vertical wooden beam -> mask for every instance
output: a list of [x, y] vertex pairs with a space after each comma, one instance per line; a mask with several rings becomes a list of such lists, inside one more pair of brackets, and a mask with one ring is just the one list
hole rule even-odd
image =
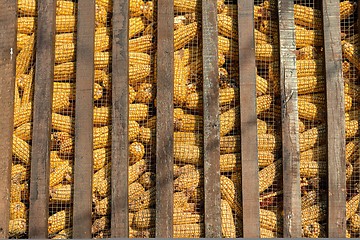
[[322, 0], [324, 44], [324, 56], [326, 84], [327, 129], [327, 146], [328, 168], [328, 238], [346, 238], [346, 175], [345, 152], [345, 121], [344, 98], [344, 84], [342, 72], [342, 55], [339, 6], [339, 0]]
[[114, 0], [113, 5], [113, 9], [112, 26], [113, 30], [112, 61], [112, 131], [111, 184], [112, 188], [111, 201], [111, 237], [116, 238], [120, 237], [125, 238], [129, 238], [128, 209], [128, 138], [128, 134], [129, 108], [128, 96], [129, 92], [129, 81], [128, 77], [129, 69], [128, 43], [129, 21], [129, 0]]
[[76, 70], [76, 92], [75, 115], [75, 132], [74, 187], [73, 218], [73, 238], [91, 238], [92, 214], [92, 187], [93, 165], [93, 95], [94, 73], [94, 49], [95, 27], [95, 0], [78, 0], [77, 37]]
[[33, 114], [32, 146], [31, 157], [29, 219], [29, 238], [47, 238], [48, 234], [48, 218], [49, 188], [50, 146], [52, 102], [53, 84], [55, 53], [55, 28], [56, 0], [50, 0], [48, 1], [42, 1], [38, 2], [38, 11], [36, 39], [36, 59], [35, 68], [34, 91]]
[[203, 91], [204, 139], [204, 192], [205, 204], [204, 208], [205, 214], [204, 218], [205, 228], [205, 238], [221, 238], [221, 204], [220, 181], [220, 130], [219, 107], [219, 94], [218, 71], [218, 43], [217, 14], [217, 0], [202, 0], [202, 50], [203, 72]]
[[256, 102], [256, 75], [255, 52], [254, 27], [254, 1], [244, 0], [238, 0], [238, 30], [239, 64], [240, 98], [240, 129], [241, 143], [242, 195], [243, 217], [243, 238], [260, 238], [259, 195], [258, 163], [257, 136], [257, 125]]
[[15, 76], [17, 44], [16, 38], [17, 24], [17, 8], [16, 1], [10, 0], [5, 0], [0, 2], [0, 72], [0, 107], [1, 111], [0, 120], [0, 174], [3, 178], [0, 182], [0, 217], [0, 238], [3, 239], [8, 238], [10, 211], [10, 186], [12, 154], [12, 141], [13, 130], [14, 108]]
[[157, 107], [156, 111], [157, 115], [156, 132], [156, 238], [172, 238], [173, 234], [173, 141], [174, 137], [173, 130], [173, 119], [174, 71], [174, 49], [173, 42], [174, 36], [173, 25], [174, 13], [173, 0], [157, 0], [157, 70]]
[[284, 213], [283, 238], [299, 238], [302, 236], [301, 229], [301, 201], [300, 178], [300, 157], [299, 136], [298, 113], [298, 103], [296, 61], [295, 25], [294, 20], [294, 1], [278, 1], [279, 36], [280, 68], [280, 85], [282, 108], [282, 148], [283, 170], [283, 207]]

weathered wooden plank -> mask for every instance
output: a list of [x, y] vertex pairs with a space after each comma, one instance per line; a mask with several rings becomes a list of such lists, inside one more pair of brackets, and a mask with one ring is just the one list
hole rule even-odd
[[256, 76], [255, 53], [254, 26], [254, 1], [242, 0], [238, 0], [238, 21], [239, 65], [240, 97], [240, 112], [241, 144], [242, 194], [243, 218], [243, 238], [260, 238], [259, 195], [258, 169], [257, 130], [256, 99]]
[[173, 26], [173, 0], [157, 0], [157, 60], [157, 107], [156, 112], [157, 116], [156, 131], [156, 220], [156, 238], [172, 238], [173, 234], [173, 145], [174, 136], [173, 131], [173, 113], [174, 79], [174, 50], [173, 41], [174, 37]]
[[76, 92], [75, 115], [75, 131], [74, 174], [74, 193], [73, 216], [73, 238], [91, 238], [92, 214], [92, 187], [93, 165], [93, 94], [94, 72], [94, 46], [95, 24], [95, 0], [78, 0], [77, 35], [76, 71]]
[[295, 53], [296, 49], [295, 36], [294, 9], [294, 1], [278, 1], [279, 36], [280, 68], [280, 85], [282, 108], [282, 148], [283, 170], [283, 210], [284, 212], [283, 237], [288, 238], [301, 238], [301, 201], [300, 178], [300, 158], [298, 114], [298, 103], [296, 67], [296, 57]]
[[217, 6], [217, 0], [204, 0], [202, 3], [202, 49], [203, 71], [203, 92], [204, 140], [204, 210], [205, 238], [221, 238], [221, 205], [220, 182], [220, 134], [219, 103], [218, 63], [218, 51]]
[[342, 72], [342, 54], [340, 28], [339, 0], [322, 0], [324, 44], [324, 57], [326, 84], [327, 129], [327, 146], [328, 168], [328, 238], [346, 238], [346, 178], [345, 174], [346, 170], [345, 159], [345, 121], [344, 98], [344, 84]]
[[111, 162], [112, 166], [111, 171], [111, 183], [112, 187], [111, 200], [111, 237], [116, 238], [120, 237], [125, 238], [129, 237], [128, 209], [128, 134], [123, 134], [128, 132], [129, 107], [128, 102], [129, 87], [128, 80], [129, 65], [128, 46], [128, 32], [129, 27], [128, 18], [129, 0], [114, 0], [113, 5], [113, 9], [112, 26], [113, 30], [112, 61], [112, 153]]
[[10, 211], [9, 213], [10, 203], [10, 180], [12, 156], [12, 138], [13, 130], [14, 108], [15, 77], [17, 44], [16, 43], [17, 18], [16, 13], [17, 11], [16, 2], [11, 0], [5, 0], [0, 2], [0, 57], [0, 86], [0, 110], [1, 108], [0, 123], [0, 174], [2, 177], [2, 181], [0, 181], [0, 215], [2, 216], [0, 219], [0, 238], [3, 239], [8, 238], [9, 223]]
[[48, 1], [42, 1], [38, 3], [38, 22], [36, 38], [36, 55], [35, 70], [34, 89], [32, 141], [31, 162], [29, 216], [29, 238], [47, 238], [48, 234], [48, 215], [49, 187], [50, 147], [52, 100], [55, 52], [55, 26], [56, 0], [50, 0]]

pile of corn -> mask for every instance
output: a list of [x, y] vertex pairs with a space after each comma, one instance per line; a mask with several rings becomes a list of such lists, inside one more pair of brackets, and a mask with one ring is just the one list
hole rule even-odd
[[[202, 238], [204, 231], [203, 211], [202, 100], [202, 82], [200, 0], [174, 0], [174, 63], [175, 67], [174, 86], [174, 237]], [[156, 1], [130, 0], [129, 61], [129, 128], [129, 215], [130, 237], [155, 237], [155, 171], [153, 161], [155, 157], [156, 59], [155, 45], [156, 39]], [[319, 198], [320, 191], [319, 187], [326, 173], [325, 83], [323, 74], [321, 12], [308, 6], [295, 4], [295, 12], [299, 109], [302, 190], [302, 224], [304, 237], [325, 237], [326, 201]], [[257, 69], [256, 88], [257, 92], [259, 181], [261, 237], [270, 237], [281, 235], [281, 208], [275, 197], [281, 193], [276, 186], [281, 173], [280, 116], [280, 105], [277, 10], [272, 1], [256, 1], [254, 12]], [[74, 137], [76, 26], [77, 2], [69, 0], [57, 0], [56, 16], [55, 67], [52, 121], [52, 135], [50, 189], [49, 235], [53, 238], [71, 238], [71, 202], [73, 169]], [[218, 22], [218, 61], [220, 85], [220, 149], [222, 237], [238, 237], [242, 235], [241, 224], [240, 159], [238, 62], [237, 6], [233, 1], [217, 0]], [[17, 237], [26, 236], [30, 155], [31, 147], [32, 96], [35, 63], [36, 0], [18, 0], [18, 51], [16, 63], [16, 80], [12, 178], [10, 236]], [[111, 29], [109, 22], [112, 9], [111, 0], [96, 0], [95, 67], [94, 98], [94, 133], [93, 220], [92, 233], [95, 238], [109, 237], [110, 210], [111, 98]], [[358, 86], [349, 80], [345, 84], [346, 134], [348, 140], [358, 135], [358, 116], [352, 103], [357, 100]], [[351, 64], [360, 69], [357, 35], [347, 36], [343, 42], [344, 64], [344, 77], [351, 69]], [[359, 194], [347, 199], [347, 219], [352, 231], [360, 231], [358, 210]], [[353, 166], [358, 155], [358, 140], [347, 141], [347, 179], [353, 178]], [[345, 0], [341, 5], [341, 20], [349, 18], [355, 12], [355, 5]]]

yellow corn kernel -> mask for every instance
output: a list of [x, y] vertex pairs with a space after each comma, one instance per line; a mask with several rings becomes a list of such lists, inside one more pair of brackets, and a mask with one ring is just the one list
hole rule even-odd
[[69, 218], [69, 212], [65, 210], [62, 210], [50, 216], [48, 220], [48, 234], [53, 234], [62, 230], [66, 228], [67, 218]]

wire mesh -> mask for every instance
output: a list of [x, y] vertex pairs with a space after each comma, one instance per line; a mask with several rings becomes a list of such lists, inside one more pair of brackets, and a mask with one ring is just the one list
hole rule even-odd
[[15, 98], [14, 113], [13, 151], [12, 167], [11, 172], [10, 214], [9, 231], [9, 238], [28, 238], [28, 219], [29, 197], [30, 173], [30, 161], [32, 130], [33, 85], [35, 65], [36, 30], [37, 24], [36, 12], [37, 6], [35, 1], [24, 0], [19, 2], [17, 12], [18, 16], [17, 35], [16, 75], [15, 90], [14, 94]]
[[298, 101], [299, 124], [300, 134], [299, 138], [300, 144], [300, 163], [302, 222], [302, 235], [309, 238], [326, 237], [327, 220], [326, 216], [327, 202], [326, 196], [327, 182], [326, 131], [326, 113], [324, 63], [322, 21], [322, 15], [320, 2], [309, 0], [304, 1], [295, 1], [294, 11], [297, 55]]
[[93, 114], [94, 124], [93, 168], [94, 172], [93, 179], [93, 219], [91, 232], [93, 238], [110, 238], [110, 234], [111, 192], [111, 135], [111, 110], [112, 106], [111, 97], [111, 65], [112, 27], [111, 23], [112, 5], [112, 1], [107, 1], [95, 0], [95, 33], [94, 76], [94, 110]]
[[156, 154], [155, 150], [156, 144], [156, 138], [155, 133], [156, 129], [156, 76], [155, 72], [156, 64], [155, 60], [156, 54], [155, 44], [156, 30], [156, 17], [157, 1], [149, 1], [135, 0], [130, 2], [129, 37], [129, 104], [129, 124], [130, 128], [129, 139], [130, 143], [129, 150], [129, 227], [130, 238], [146, 238], [155, 237], [155, 198], [156, 194], [155, 177], [156, 170], [155, 163]]
[[281, 184], [282, 180], [281, 176], [282, 170], [281, 165], [282, 161], [281, 150], [281, 111], [280, 78], [275, 76], [279, 74], [279, 69], [275, 67], [279, 65], [279, 51], [278, 30], [277, 7], [275, 3], [271, 1], [254, 0], [254, 6], [255, 36], [257, 79], [256, 78], [257, 99], [258, 129], [258, 150], [260, 197], [260, 233], [261, 237], [268, 238], [281, 237], [282, 233], [282, 199]]
[[347, 208], [347, 230], [346, 237], [351, 238], [359, 238], [360, 229], [359, 204], [359, 162], [358, 145], [359, 139], [358, 130], [359, 126], [358, 122], [359, 118], [358, 101], [358, 64], [354, 61], [358, 56], [356, 52], [359, 45], [357, 41], [358, 33], [358, 27], [357, 22], [358, 16], [355, 12], [358, 1], [340, 1], [340, 21], [342, 42], [343, 60], [343, 74], [345, 86], [345, 107], [346, 111], [345, 115], [346, 125], [346, 164]]

